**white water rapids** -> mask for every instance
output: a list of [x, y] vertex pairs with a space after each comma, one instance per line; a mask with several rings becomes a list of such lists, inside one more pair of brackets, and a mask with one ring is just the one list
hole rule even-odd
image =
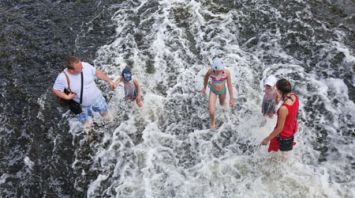
[[[311, 37], [314, 32], [324, 28], [324, 32], [332, 32], [336, 37], [326, 43], [314, 39], [315, 44], [323, 47], [317, 53], [321, 55], [333, 50], [345, 54], [344, 62], [355, 64], [355, 58], [350, 50], [341, 43], [342, 33], [330, 30], [318, 20], [314, 26], [305, 22], [313, 17], [306, 2], [298, 1], [294, 4], [305, 6], [295, 11], [294, 17], [286, 17], [284, 13], [267, 1], [252, 1], [239, 8], [236, 3], [229, 3], [230, 7], [210, 1], [167, 0], [155, 1], [141, 0], [128, 0], [113, 7], [117, 33], [115, 41], [102, 47], [97, 53], [95, 65], [109, 74], [113, 78], [117, 78], [126, 64], [132, 66], [134, 76], [140, 83], [144, 92], [144, 107], [140, 112], [133, 104], [133, 110], [123, 99], [123, 87], [119, 86], [112, 94], [109, 103], [110, 109], [114, 117], [113, 123], [104, 125], [99, 117], [95, 118], [97, 125], [93, 131], [103, 136], [101, 140], [90, 144], [94, 152], [90, 157], [93, 162], [91, 169], [100, 173], [90, 183], [87, 193], [88, 197], [150, 197], [154, 198], [179, 197], [183, 198], [212, 197], [355, 197], [354, 166], [344, 159], [354, 159], [355, 144], [351, 136], [342, 132], [355, 128], [343, 128], [349, 123], [355, 123], [355, 105], [348, 97], [347, 88], [342, 79], [334, 78], [320, 78], [316, 70], [305, 69], [305, 61], [292, 55], [281, 46], [289, 34], [298, 34]], [[271, 132], [276, 120], [271, 118], [263, 125], [264, 119], [261, 114], [261, 107], [263, 79], [272, 74], [289, 79], [295, 87], [300, 99], [299, 123], [300, 129], [295, 138], [297, 143], [288, 161], [282, 162], [273, 160], [276, 154], [267, 153], [267, 147], [257, 146], [264, 137]], [[208, 98], [200, 93], [204, 75], [208, 69], [211, 59], [215, 56], [221, 56], [231, 73], [236, 105], [234, 109], [227, 108], [225, 113], [217, 103], [216, 119], [218, 128], [214, 130], [209, 130]], [[253, 10], [268, 17], [263, 23], [272, 25], [257, 30], [245, 26], [247, 20], [253, 16]], [[338, 149], [328, 154], [325, 160], [319, 161], [321, 153], [317, 148], [323, 144]], [[259, 32], [248, 39], [244, 34], [246, 27]], [[328, 141], [319, 143], [316, 139], [326, 133]], [[308, 46], [308, 43], [302, 43], [302, 36], [295, 39], [301, 45]], [[75, 121], [72, 121], [71, 133], [76, 134]], [[301, 27], [298, 33], [293, 31], [292, 25]], [[282, 30], [282, 26], [290, 26], [289, 31]]]

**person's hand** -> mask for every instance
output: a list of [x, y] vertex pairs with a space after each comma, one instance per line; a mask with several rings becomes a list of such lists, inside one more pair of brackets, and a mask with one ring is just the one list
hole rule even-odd
[[75, 97], [75, 93], [71, 92], [67, 95], [66, 96], [65, 100], [66, 98], [66, 100], [70, 100], [74, 98]]
[[112, 80], [110, 81], [109, 82], [109, 83], [112, 89], [115, 89], [117, 85], [116, 86], [116, 82], [115, 84]]
[[144, 106], [143, 105], [141, 97], [139, 97], [141, 96], [137, 97], [137, 105], [140, 107]]
[[207, 88], [203, 88], [201, 91], [202, 95], [205, 95], [206, 89]]
[[270, 139], [268, 137], [264, 139], [261, 143], [263, 145], [267, 145], [269, 143]]
[[234, 98], [232, 96], [230, 99], [230, 107], [232, 107], [233, 109], [234, 105]]

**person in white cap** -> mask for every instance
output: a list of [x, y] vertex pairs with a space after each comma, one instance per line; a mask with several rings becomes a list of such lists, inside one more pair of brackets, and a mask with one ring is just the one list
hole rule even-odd
[[[204, 77], [204, 81], [203, 88], [201, 91], [204, 96], [205, 94], [207, 85], [207, 83], [210, 89], [209, 100], [209, 104], [208, 109], [209, 107], [210, 121], [210, 128], [215, 128], [215, 116], [216, 106], [217, 96], [219, 99], [219, 101], [222, 106], [224, 106], [226, 94], [226, 81], [227, 83], [228, 90], [230, 97], [230, 106], [233, 107], [234, 105], [233, 91], [232, 87], [230, 71], [228, 69], [224, 69], [224, 65], [223, 61], [219, 58], [214, 58], [212, 62], [211, 67], [207, 72]], [[208, 81], [210, 77], [211, 81]]]
[[275, 85], [277, 81], [276, 77], [272, 75], [265, 79], [264, 84], [264, 95], [262, 105], [262, 112], [263, 116], [267, 116], [271, 118], [273, 117], [273, 116], [276, 112], [276, 94]]

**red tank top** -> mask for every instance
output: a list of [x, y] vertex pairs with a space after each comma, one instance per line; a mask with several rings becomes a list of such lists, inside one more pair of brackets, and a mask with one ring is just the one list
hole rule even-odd
[[[280, 137], [285, 138], [289, 138], [291, 137], [297, 132], [298, 128], [297, 115], [298, 117], [299, 101], [297, 95], [293, 94], [290, 95], [294, 95], [296, 100], [295, 101], [293, 104], [294, 105], [283, 104], [288, 110], [288, 114], [286, 118], [282, 132], [280, 133]], [[277, 113], [277, 116], [279, 113], [280, 108]], [[277, 123], [275, 128], [277, 128], [278, 124]]]

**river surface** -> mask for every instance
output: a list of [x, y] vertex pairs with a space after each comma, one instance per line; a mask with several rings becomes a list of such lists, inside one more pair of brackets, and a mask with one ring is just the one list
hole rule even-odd
[[[289, 1], [269, 0], [207, 0], [203, 1], [185, 0], [112, 0], [98, 1], [0, 0], [0, 197], [7, 197], [179, 197], [183, 198], [214, 197], [355, 197], [355, 73], [355, 2], [350, 0], [293, 0]], [[95, 114], [91, 135], [86, 135], [77, 120], [59, 103], [50, 90], [58, 73], [64, 68], [64, 58], [68, 55], [75, 55], [104, 71], [115, 80], [126, 65], [131, 65], [134, 76], [141, 84], [143, 90], [144, 106], [142, 110], [124, 101], [122, 85], [113, 91], [102, 80], [97, 82], [108, 102], [114, 120], [108, 123]], [[263, 80], [270, 75], [289, 79], [300, 99], [299, 122], [300, 128], [295, 138], [297, 143], [287, 161], [279, 162], [277, 153], [268, 154], [265, 147], [258, 147], [259, 142], [273, 129], [277, 118], [265, 119], [261, 114]], [[231, 73], [236, 107], [224, 110], [217, 104], [216, 130], [209, 130], [208, 98], [200, 94], [204, 76], [214, 56], [222, 57]]]

